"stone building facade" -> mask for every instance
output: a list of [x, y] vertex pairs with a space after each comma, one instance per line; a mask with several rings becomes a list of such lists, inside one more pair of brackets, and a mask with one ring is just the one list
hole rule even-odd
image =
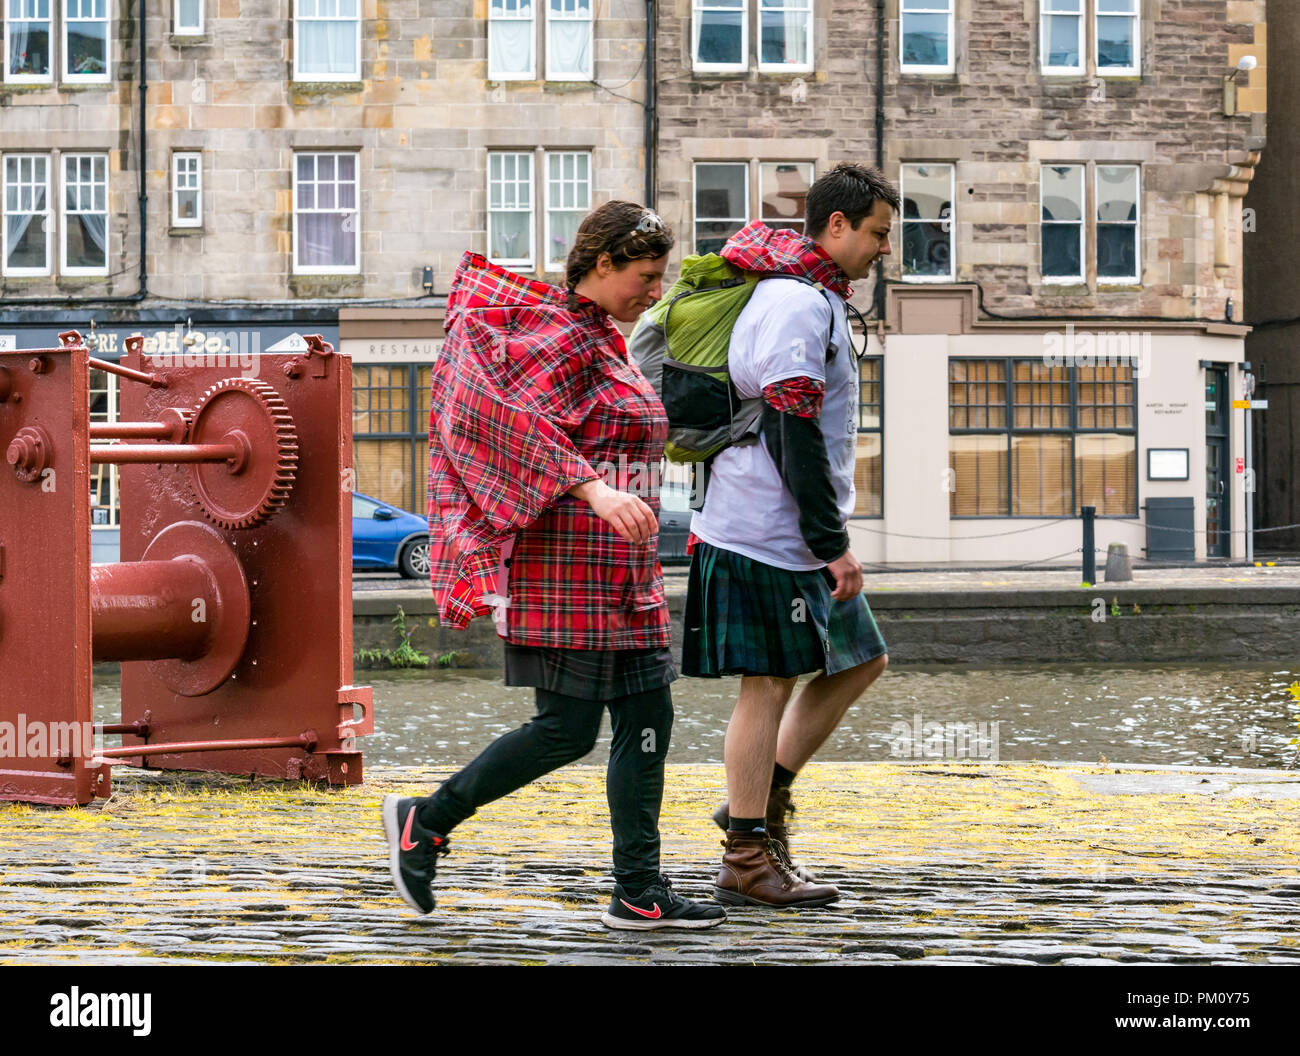
[[[658, 23], [659, 198], [665, 217], [687, 235], [682, 252], [712, 249], [746, 219], [799, 215], [806, 180], [842, 159], [878, 164], [901, 187], [904, 203], [879, 292], [865, 281], [856, 300], [876, 310], [864, 372], [855, 553], [883, 563], [1040, 560], [1079, 548], [1079, 507], [1091, 504], [1105, 520], [1099, 538], [1170, 559], [1241, 554], [1245, 486], [1240, 421], [1226, 405], [1202, 416], [1203, 401], [1240, 398], [1243, 352], [1242, 201], [1265, 146], [1267, 44], [1264, 0], [890, 0], [841, 4], [788, 2], [774, 19], [768, 6], [741, 0], [738, 17], [702, 0], [667, 0]], [[1153, 542], [1147, 524], [1169, 515], [1177, 524]], [[1149, 358], [1138, 367], [1126, 362], [1129, 348]], [[999, 517], [1015, 535], [996, 538]], [[1100, 368], [1092, 350], [1114, 354]]]
[[[113, 358], [128, 333], [268, 345], [293, 332], [322, 332], [353, 358], [357, 457], [363, 488], [383, 501], [424, 509], [423, 437], [429, 367], [441, 335], [441, 297], [467, 247], [552, 281], [577, 216], [609, 197], [651, 200], [679, 233], [680, 254], [711, 249], [750, 218], [799, 227], [807, 184], [840, 159], [880, 163], [906, 199], [881, 282], [863, 281], [854, 300], [872, 319], [864, 347], [856, 549], [877, 563], [1032, 560], [1077, 546], [1079, 506], [1097, 505], [1110, 538], [1143, 551], [1151, 499], [1191, 503], [1182, 556], [1239, 555], [1246, 477], [1239, 419], [1223, 401], [1241, 397], [1243, 342], [1242, 200], [1265, 147], [1266, 0], [654, 0], [60, 0], [7, 0], [0, 105], [1, 342], [41, 343], [63, 328], [98, 329], [100, 354]], [[1075, 362], [1082, 348], [1149, 354], [1142, 364]], [[115, 382], [103, 377], [98, 414], [111, 416]], [[647, 11], [655, 56], [648, 72]], [[1244, 58], [1254, 67], [1224, 78]]]
[[[495, 252], [517, 270], [552, 280], [577, 216], [604, 199], [645, 197], [645, 6], [634, 0], [72, 0], [14, 0], [27, 20], [4, 22], [6, 67], [0, 85], [0, 168], [15, 196], [1, 219], [12, 242], [0, 270], [0, 338], [34, 348], [68, 327], [97, 332], [99, 354], [116, 359], [126, 335], [143, 331], [148, 341], [227, 334], [255, 352], [292, 332], [321, 332], [354, 360], [356, 450], [361, 491], [420, 512], [424, 506], [429, 363], [436, 352], [445, 293], [463, 251]], [[103, 414], [112, 414], [116, 380], [101, 376]], [[86, 36], [107, 42], [86, 67]], [[83, 196], [71, 210], [63, 209], [64, 194]], [[111, 495], [100, 512], [112, 523]], [[88, 28], [77, 15], [100, 15]]]

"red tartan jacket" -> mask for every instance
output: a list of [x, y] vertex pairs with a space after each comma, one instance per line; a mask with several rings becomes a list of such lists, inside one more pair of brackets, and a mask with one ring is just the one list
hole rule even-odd
[[[667, 432], [667, 416], [652, 387], [629, 358], [623, 338], [602, 308], [582, 297], [570, 311], [568, 291], [509, 272], [469, 252], [460, 263], [448, 296], [445, 340], [432, 371], [428, 497], [432, 585], [443, 624], [463, 628], [476, 616], [496, 611], [500, 634], [514, 644], [593, 649], [659, 648], [669, 644], [669, 620], [655, 536], [643, 544], [627, 543], [583, 501], [566, 493], [573, 485], [602, 476], [612, 486], [636, 493], [658, 516], [658, 474]], [[506, 582], [498, 580], [502, 546], [513, 546]]]

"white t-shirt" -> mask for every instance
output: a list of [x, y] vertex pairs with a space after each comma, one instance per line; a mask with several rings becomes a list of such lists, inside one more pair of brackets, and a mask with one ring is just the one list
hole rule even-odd
[[[825, 294], [801, 282], [777, 277], [762, 280], [738, 319], [729, 344], [729, 372], [741, 398], [757, 398], [768, 384], [801, 376], [823, 381], [826, 388], [820, 418], [838, 510], [845, 523], [855, 507], [855, 474], [859, 374], [842, 298], [830, 291]], [[799, 511], [761, 437], [756, 444], [727, 447], [712, 461], [703, 508], [692, 516], [691, 531], [707, 543], [783, 569], [806, 571], [824, 567], [807, 546], [799, 530]], [[835, 356], [827, 363], [825, 339], [833, 315]]]

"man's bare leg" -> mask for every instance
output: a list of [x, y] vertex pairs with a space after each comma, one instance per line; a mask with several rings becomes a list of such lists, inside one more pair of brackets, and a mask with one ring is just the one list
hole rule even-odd
[[782, 726], [782, 714], [796, 682], [794, 678], [784, 679], [761, 676], [742, 676], [739, 698], [726, 731], [724, 750], [731, 817], [749, 818], [765, 816], [778, 742], [778, 731]]
[[[889, 660], [886, 653], [868, 662], [830, 676], [820, 673], [805, 684], [781, 720], [777, 740], [775, 761], [789, 771], [798, 772], [840, 724], [848, 710], [883, 672]], [[727, 762], [728, 774], [731, 774], [730, 733], [729, 729]], [[743, 814], [733, 804], [732, 813], [747, 816]], [[771, 781], [770, 766], [767, 780]], [[744, 692], [742, 679], [742, 700]]]

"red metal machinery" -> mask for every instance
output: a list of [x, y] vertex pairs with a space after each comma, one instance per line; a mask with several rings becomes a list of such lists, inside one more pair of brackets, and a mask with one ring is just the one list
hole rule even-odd
[[[370, 690], [352, 684], [351, 532], [351, 372], [319, 336], [308, 337], [305, 354], [257, 355], [243, 371], [225, 356], [145, 357], [142, 338], [130, 338], [122, 365], [91, 360], [75, 330], [55, 349], [0, 354], [0, 612], [0, 799], [71, 805], [109, 794], [112, 760], [165, 769], [217, 771], [357, 785], [363, 778], [355, 737], [374, 732]], [[120, 464], [121, 563], [90, 565], [90, 466]], [[122, 722], [93, 727], [95, 733], [122, 734], [123, 746], [94, 752], [91, 704], [92, 660], [122, 661]], [[122, 377], [119, 423], [89, 423], [89, 371], [92, 366]]]

